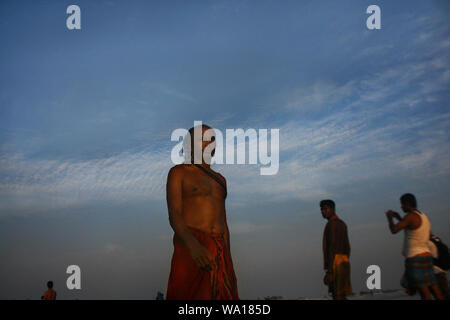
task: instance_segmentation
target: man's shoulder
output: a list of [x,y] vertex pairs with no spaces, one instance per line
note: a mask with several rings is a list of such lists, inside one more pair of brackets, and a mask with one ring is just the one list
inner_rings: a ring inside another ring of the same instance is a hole
[[224,176],[219,172],[211,169],[211,170],[218,178],[222,180],[222,182],[226,184],[226,180]]
[[[412,211],[410,212],[409,212],[404,216],[403,220],[408,223],[408,224],[407,228],[410,229],[414,230],[420,227],[422,223],[422,219],[421,215],[418,212]],[[422,213],[425,217],[426,217],[426,215]]]
[[169,171],[169,175],[176,175],[181,174],[185,172],[190,169],[188,164],[180,164],[173,166]]
[[333,219],[327,223],[331,224],[330,225],[340,226],[347,227],[346,224],[341,218],[337,217],[338,218]]
[[403,220],[416,221],[420,221],[420,217],[419,213],[415,212],[416,211],[412,211],[407,213],[406,214],[403,219]]
[[412,211],[407,213],[407,215],[417,216],[418,217],[423,216],[428,218],[428,215],[424,212],[418,210],[414,210]]
[[[197,170],[198,170],[194,165],[190,164],[179,164],[174,166],[170,169],[168,174],[169,178],[181,178],[185,173],[190,172]],[[226,180],[224,176],[220,173],[210,168],[209,169],[212,173],[213,174],[225,184],[226,184]]]
[[180,165],[176,165],[171,168],[170,169],[167,175],[167,183],[172,182],[170,183],[175,183],[182,180],[184,175],[186,171],[186,168],[184,164],[178,164]]

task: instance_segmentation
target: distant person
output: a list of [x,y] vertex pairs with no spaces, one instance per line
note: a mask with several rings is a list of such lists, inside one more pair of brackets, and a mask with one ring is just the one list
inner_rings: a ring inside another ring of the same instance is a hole
[[322,200],[320,203],[320,207],[323,218],[329,220],[324,229],[323,240],[324,270],[326,270],[326,274],[324,278],[324,284],[328,286],[329,293],[331,293],[334,300],[345,300],[347,295],[352,294],[350,264],[349,260],[350,252],[350,246],[348,237],[347,226],[335,213],[335,204],[333,200]]
[[[236,278],[231,257],[229,233],[226,217],[225,204],[227,193],[226,181],[224,177],[210,168],[210,159],[214,154],[214,145],[210,145],[214,140],[214,136],[206,137],[214,131],[209,126],[203,125],[190,129],[183,145],[183,151],[188,158],[187,163],[174,166],[170,169],[167,180],[167,201],[170,224],[175,233],[173,239],[174,249],[166,296],[166,300],[239,300]],[[205,150],[206,146],[211,150],[210,156]],[[211,139],[207,142],[204,138]]]
[[160,291],[157,292],[156,300],[164,300],[164,294]]
[[53,290],[53,282],[48,280],[47,285],[48,290],[41,296],[41,300],[56,300],[56,291]]
[[450,299],[450,294],[448,286],[447,274],[446,270],[450,269],[449,268],[450,260],[449,250],[447,246],[442,242],[440,238],[434,235],[431,235],[428,245],[433,259],[433,270],[438,283],[438,285],[445,299],[448,300]]
[[[389,210],[386,213],[390,231],[395,234],[402,230],[405,230],[405,234],[403,250],[403,254],[405,258],[405,272],[401,284],[406,289],[408,294],[413,295],[419,290],[420,295],[423,300],[431,300],[431,294],[437,299],[442,300],[443,296],[438,286],[436,278],[433,271],[433,259],[428,244],[430,237],[431,224],[426,214],[417,210],[417,202],[414,195],[408,193],[401,196],[400,200],[402,209],[406,214],[403,218],[396,212]],[[399,221],[396,225],[393,220],[395,218]]]

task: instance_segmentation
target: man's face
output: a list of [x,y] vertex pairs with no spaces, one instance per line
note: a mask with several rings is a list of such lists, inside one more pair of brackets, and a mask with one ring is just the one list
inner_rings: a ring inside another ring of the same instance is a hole
[[329,219],[334,213],[334,209],[330,208],[332,207],[326,206],[322,206],[321,208],[321,212],[324,219]]
[[213,143],[215,143],[215,139],[214,130],[212,129],[203,127],[202,130],[202,138],[203,136],[202,143],[202,152],[204,152],[206,147],[210,144]]
[[214,130],[206,127],[202,127],[201,132],[197,137],[195,135],[192,137],[193,145],[192,144],[195,159],[203,159],[203,161],[209,164],[211,163],[211,159],[214,154],[215,142],[215,137]]
[[407,205],[403,203],[401,203],[401,207],[403,212],[406,213],[410,211],[410,206]]

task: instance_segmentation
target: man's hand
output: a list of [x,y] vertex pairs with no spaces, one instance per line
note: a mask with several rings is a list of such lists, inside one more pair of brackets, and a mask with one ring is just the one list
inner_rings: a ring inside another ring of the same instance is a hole
[[332,280],[332,274],[330,273],[326,273],[326,274],[323,280],[324,284],[328,286],[331,284]]
[[390,210],[389,209],[386,213],[386,215],[389,219],[389,217],[395,218],[399,220],[401,220],[401,217],[397,212]]
[[193,259],[199,267],[204,269],[208,271],[210,271],[216,268],[217,268],[217,266],[212,256],[208,250],[207,249],[207,248],[200,244],[194,244],[189,247],[189,250],[191,255]]
[[[412,215],[409,213],[402,218],[398,213],[391,210],[388,210],[386,213],[389,225],[389,228],[392,234],[395,234],[404,229],[410,227],[413,221],[412,220]],[[395,218],[399,220],[399,222],[398,223],[394,223],[393,218]]]

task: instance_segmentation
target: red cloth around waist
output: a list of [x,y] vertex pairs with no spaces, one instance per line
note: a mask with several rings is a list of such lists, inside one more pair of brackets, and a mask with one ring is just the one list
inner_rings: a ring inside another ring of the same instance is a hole
[[189,230],[200,243],[207,248],[216,261],[217,267],[215,270],[209,271],[199,268],[191,256],[188,249],[175,234],[173,239],[174,249],[171,265],[171,270],[168,283],[168,287],[166,296],[168,300],[238,300],[237,283],[232,261],[230,251],[223,233],[209,233],[193,228],[189,227]]

